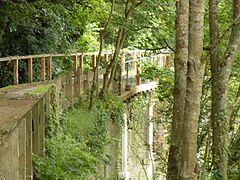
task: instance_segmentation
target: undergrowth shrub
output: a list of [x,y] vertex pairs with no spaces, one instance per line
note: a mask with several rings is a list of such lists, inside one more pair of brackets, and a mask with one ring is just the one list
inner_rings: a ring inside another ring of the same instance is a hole
[[[109,95],[106,101],[102,101],[98,99],[95,100],[94,106],[91,112],[87,110],[87,102],[80,102],[73,108],[67,112],[64,112],[59,122],[59,127],[54,129],[58,132],[48,131],[53,133],[53,135],[48,135],[45,141],[46,148],[44,157],[39,157],[34,154],[34,160],[35,174],[37,179],[45,179],[49,180],[53,179],[76,180],[95,178],[101,179],[101,172],[99,172],[99,168],[101,165],[105,166],[110,165],[109,160],[110,155],[104,152],[104,147],[109,143],[114,142],[113,138],[107,136],[107,126],[109,122],[113,123],[120,127],[122,123],[122,116],[124,109],[123,102],[115,96]],[[57,120],[50,119],[55,125]],[[51,122],[47,124],[51,129]]]

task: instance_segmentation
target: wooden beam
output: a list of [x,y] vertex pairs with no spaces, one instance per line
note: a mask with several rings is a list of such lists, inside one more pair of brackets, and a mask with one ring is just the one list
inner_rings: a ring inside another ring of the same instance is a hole
[[77,70],[77,62],[78,56],[76,54],[74,57],[73,55],[74,64],[73,71],[74,69],[74,74],[76,74]]
[[28,82],[31,83],[33,82],[33,63],[32,58],[29,58],[28,61]]
[[14,74],[13,72],[14,80],[14,84],[17,85],[19,84],[19,65],[18,61],[20,60],[16,59],[14,63]]
[[84,55],[80,55],[80,61],[79,65],[80,69],[80,75],[83,75],[83,59]]
[[140,69],[140,65],[141,64],[137,63],[137,67],[136,78],[136,85],[141,85],[141,79],[140,75],[141,71]]
[[52,78],[52,57],[49,57],[47,61],[47,74],[48,80],[51,80]]
[[166,58],[166,62],[165,67],[169,69],[171,66],[171,60],[169,55],[167,55]]
[[46,72],[45,61],[45,57],[42,57],[41,60],[41,78],[44,82],[45,80]]
[[96,55],[92,55],[92,64],[94,70],[96,66]]

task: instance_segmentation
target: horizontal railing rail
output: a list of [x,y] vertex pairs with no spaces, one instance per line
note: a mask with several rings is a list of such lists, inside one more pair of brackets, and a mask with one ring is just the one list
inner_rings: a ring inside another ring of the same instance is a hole
[[[30,83],[34,81],[34,75],[33,62],[38,61],[40,61],[40,72],[39,76],[41,81],[50,80],[52,79],[52,64],[53,58],[62,57],[69,57],[73,58],[73,65],[74,73],[79,68],[82,73],[83,73],[84,59],[84,57],[89,56],[91,56],[92,60],[92,67],[95,68],[96,66],[96,58],[99,52],[88,52],[86,53],[80,53],[58,54],[44,54],[38,55],[16,56],[12,56],[0,58],[0,62],[14,63],[13,70],[13,75],[12,84],[16,85],[20,83],[19,80],[19,62],[23,60],[24,61],[28,60],[27,61],[27,79],[29,83]],[[133,57],[131,61],[137,61],[142,60],[142,53],[146,53],[147,51],[149,54],[149,51],[143,50],[129,50],[127,51],[123,51],[119,54],[122,58],[122,63],[124,60],[124,64],[130,62],[125,62],[125,57],[128,53],[129,54]],[[113,51],[104,51],[100,54],[105,57],[104,58],[104,63],[106,64],[112,57],[114,53]]]

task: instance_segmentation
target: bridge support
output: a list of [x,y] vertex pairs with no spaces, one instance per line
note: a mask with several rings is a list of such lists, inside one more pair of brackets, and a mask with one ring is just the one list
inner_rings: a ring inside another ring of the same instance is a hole
[[148,130],[148,137],[149,153],[149,158],[150,162],[148,167],[147,169],[148,179],[151,180],[153,179],[154,173],[154,163],[153,146],[153,138],[154,124],[153,120],[154,112],[153,114],[154,110],[154,105],[156,104],[152,103],[149,103],[148,108],[148,125],[149,123]]
[[128,130],[127,119],[127,115],[125,112],[123,115],[123,122],[124,120],[123,124],[122,137],[122,172],[120,172],[120,178],[124,178],[122,179],[127,180],[129,179],[128,164]]

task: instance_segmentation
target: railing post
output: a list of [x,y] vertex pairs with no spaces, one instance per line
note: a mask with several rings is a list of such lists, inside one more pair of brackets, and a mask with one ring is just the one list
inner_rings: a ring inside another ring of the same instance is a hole
[[48,80],[51,80],[52,78],[52,57],[50,56],[47,61],[47,74]]
[[140,63],[137,63],[137,67],[136,72],[137,70],[136,75],[136,85],[141,85],[141,80],[140,75],[141,71],[140,68]]
[[171,65],[171,62],[170,55],[168,55],[167,54],[166,59],[165,67],[169,69]]
[[126,63],[127,74],[126,75],[126,82],[125,89],[126,91],[130,91],[131,87],[129,84],[129,63]]
[[92,62],[93,70],[95,70],[96,66],[96,55],[92,55]]
[[74,100],[76,100],[73,102],[77,102],[78,100],[78,98],[80,94],[81,79],[80,70],[80,68],[78,68],[74,76],[74,95],[75,93],[74,97],[75,96]]
[[77,62],[78,56],[76,54],[74,57],[73,55],[74,65],[74,74],[76,74],[77,70]]
[[80,75],[83,75],[83,59],[84,55],[82,53],[80,56],[80,61],[79,65],[80,69]]
[[41,78],[44,82],[45,80],[46,72],[45,61],[45,57],[42,57],[41,60]]
[[20,60],[16,59],[14,63],[14,75],[13,73],[14,79],[14,85],[18,85],[19,83],[19,65],[18,61]]
[[28,82],[31,83],[33,82],[33,71],[32,58],[29,58],[28,61]]
[[111,61],[113,57],[113,53],[110,53],[109,56],[108,60],[109,58],[110,60]]
[[137,55],[139,57],[141,57],[141,52],[138,52]]

